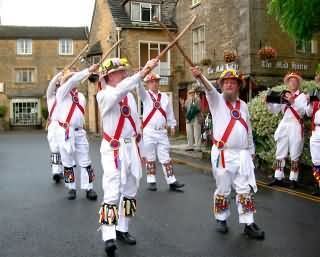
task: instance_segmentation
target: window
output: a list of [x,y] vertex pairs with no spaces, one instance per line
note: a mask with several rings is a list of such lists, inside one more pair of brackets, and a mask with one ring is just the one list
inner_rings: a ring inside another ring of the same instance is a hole
[[11,107],[12,113],[10,119],[11,117],[11,125],[18,126],[24,126],[28,125],[32,126],[41,124],[40,111],[40,100],[38,99],[12,99],[11,103]]
[[16,69],[16,83],[33,83],[34,81],[34,74],[35,70],[33,69]]
[[201,0],[192,0],[192,6],[194,6],[200,4]]
[[[140,42],[140,47],[139,51],[140,55],[140,66],[141,68],[146,64],[148,60],[157,56],[167,45],[167,43],[157,42]],[[160,60],[159,64],[157,68],[155,68],[154,72],[159,74],[162,77],[160,83],[163,84],[168,84],[168,78],[170,75],[170,51],[168,51],[166,55],[160,59]]]
[[132,2],[131,5],[131,20],[134,21],[151,22],[153,18],[154,17],[158,17],[160,20],[160,6],[159,4],[143,3],[136,2]]
[[17,56],[18,55],[32,55],[32,40],[30,39],[18,39],[16,45]]
[[195,63],[199,63],[204,59],[205,55],[205,26],[200,26],[192,31],[193,49],[193,60]]
[[73,55],[73,40],[71,39],[60,39],[59,42],[59,55]]
[[302,54],[310,54],[311,52],[311,41],[301,40],[297,40],[296,43],[296,52]]

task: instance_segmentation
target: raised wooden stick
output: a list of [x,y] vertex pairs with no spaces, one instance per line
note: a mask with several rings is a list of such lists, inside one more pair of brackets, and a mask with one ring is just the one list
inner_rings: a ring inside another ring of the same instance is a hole
[[[187,62],[191,67],[196,67],[196,66],[192,61],[190,58],[185,52],[179,44],[180,43],[176,42],[175,45],[180,52],[183,56]],[[171,41],[172,39],[173,41],[174,37],[171,33],[168,27],[159,20],[158,17],[153,17],[153,18],[160,26],[162,28],[166,31],[168,36]],[[211,90],[212,88],[212,86],[206,82],[202,73],[199,77],[199,79],[204,86],[205,86],[207,90]]]
[[104,61],[111,53],[123,40],[124,39],[121,39],[115,43],[102,57],[98,64],[101,65]]
[[[178,41],[187,31],[192,25],[195,21],[197,17],[195,16],[194,16],[184,29],[180,32],[176,38],[172,37],[172,42],[169,43],[166,48],[161,51],[160,53],[155,59],[159,60],[175,45]],[[145,76],[153,70],[149,67],[149,68],[146,73]]]
[[87,44],[80,52],[72,61],[71,63],[66,66],[65,66],[63,70],[66,71],[64,70],[69,70],[80,58],[88,48],[90,46]]

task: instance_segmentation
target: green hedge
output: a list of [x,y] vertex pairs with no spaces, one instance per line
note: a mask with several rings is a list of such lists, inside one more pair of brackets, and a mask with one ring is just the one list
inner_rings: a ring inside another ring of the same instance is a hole
[[[252,99],[252,100],[249,104],[249,110],[250,112],[254,138],[256,146],[256,154],[259,168],[272,172],[272,169],[274,165],[275,149],[276,147],[274,139],[274,134],[277,127],[282,117],[282,114],[275,115],[268,111],[264,100],[267,91],[262,91],[259,95]],[[311,125],[310,118],[305,117],[305,143],[303,153],[301,160],[303,165],[310,166],[311,162],[309,146],[309,140],[311,133]],[[308,92],[316,87],[316,83],[313,81],[303,81],[301,91]],[[273,88],[273,90],[282,91],[285,87],[284,85],[280,85]]]

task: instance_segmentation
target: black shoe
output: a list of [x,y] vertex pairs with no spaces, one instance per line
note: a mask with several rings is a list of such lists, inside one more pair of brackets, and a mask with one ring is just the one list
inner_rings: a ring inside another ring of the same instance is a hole
[[273,179],[269,184],[268,182],[268,186],[280,186],[280,187],[284,186],[284,184],[282,180],[279,180],[275,178],[276,179]]
[[93,201],[97,200],[97,193],[92,189],[86,191],[86,195],[87,199]]
[[157,191],[157,187],[156,183],[148,183],[148,190],[151,191]]
[[173,182],[175,183],[169,184],[169,187],[170,191],[181,191],[180,189],[184,187],[184,184],[177,181]]
[[116,234],[117,240],[124,242],[126,244],[130,245],[134,245],[136,244],[136,240],[133,236],[128,233],[130,232],[124,232],[116,231]]
[[291,182],[290,180],[290,189],[294,190],[294,188],[295,190],[298,186],[297,182],[292,180]]
[[220,234],[224,234],[228,233],[229,229],[228,228],[227,223],[224,219],[224,221],[221,220],[217,220],[217,229],[216,227],[217,232],[222,233]]
[[57,184],[59,184],[61,179],[61,178],[60,174],[54,174],[52,178],[55,182]]
[[194,151],[194,149],[192,148],[188,148],[184,151]]
[[117,247],[114,239],[112,239],[110,240],[105,241],[105,253],[106,253],[108,257],[114,257],[116,256],[116,252],[115,254]]
[[72,189],[68,191],[68,200],[75,200],[76,198],[76,190],[74,189]]
[[248,236],[250,238],[260,240],[264,240],[265,236],[265,232],[261,230],[260,229],[255,223],[253,223],[249,225],[245,225],[244,232],[244,234]]

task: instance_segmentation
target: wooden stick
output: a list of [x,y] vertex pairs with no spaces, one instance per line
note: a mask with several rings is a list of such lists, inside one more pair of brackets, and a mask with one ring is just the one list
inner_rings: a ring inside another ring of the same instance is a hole
[[[159,60],[158,61],[172,48],[178,41],[187,31],[192,25],[195,21],[197,17],[198,16],[194,16],[190,22],[187,25],[180,33],[177,37],[173,38],[172,42],[169,43],[166,48],[161,51],[160,53],[155,59]],[[148,66],[146,74],[144,74],[145,76],[153,70],[149,67]]]
[[111,53],[123,40],[124,39],[121,39],[115,43],[102,57],[99,63],[97,64],[101,65],[104,61]]
[[[180,43],[176,42],[175,45],[180,52],[183,56],[187,62],[191,67],[196,67],[196,66],[192,61],[191,59],[185,52],[179,44]],[[174,37],[171,33],[168,27],[159,20],[158,17],[154,17],[153,19],[159,24],[161,28],[162,28],[166,31],[168,36],[171,41],[172,39],[173,41]],[[199,77],[199,79],[201,82],[206,88],[206,89],[210,91],[212,88],[212,86],[210,84],[206,83],[206,81],[203,74],[202,73]]]
[[80,52],[72,61],[71,63],[66,66],[65,66],[63,70],[69,70],[80,58],[88,48],[90,46],[87,44]]
[[[123,40],[124,39],[121,39],[115,43],[102,57],[98,64],[100,66],[104,61],[111,53]],[[92,74],[88,74],[90,75],[88,76],[81,81],[81,84],[85,82],[89,77]]]

